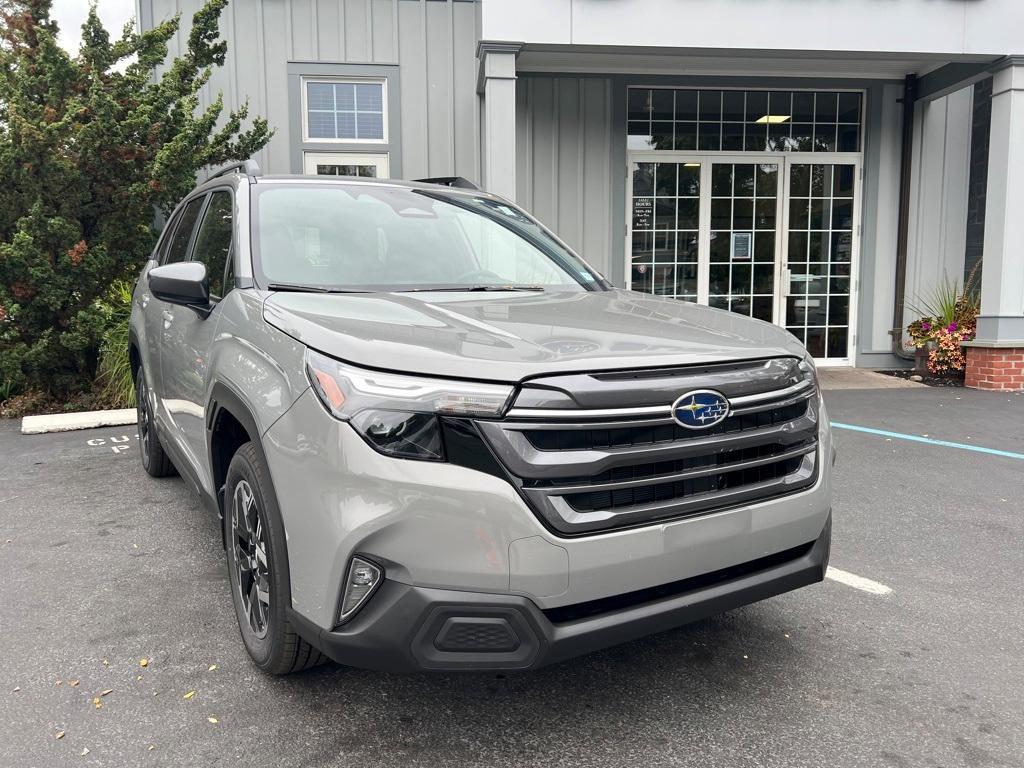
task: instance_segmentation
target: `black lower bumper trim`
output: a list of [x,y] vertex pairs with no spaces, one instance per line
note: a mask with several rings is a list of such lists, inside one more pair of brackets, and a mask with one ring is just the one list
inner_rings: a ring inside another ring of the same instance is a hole
[[[416,587],[386,580],[371,601],[351,622],[333,630],[322,629],[292,610],[289,618],[301,634],[333,660],[345,665],[384,671],[452,670],[521,670],[535,668],[676,627],[823,580],[828,563],[831,537],[831,516],[816,541],[763,559],[685,581],[650,590],[652,598],[643,602],[606,600],[609,610],[595,612],[591,603],[579,605],[587,609],[574,614],[571,607],[543,611],[525,597]],[[452,625],[473,624],[475,618],[481,626],[500,623],[516,642],[490,649],[445,650],[444,635]],[[552,622],[551,617],[572,619]]]

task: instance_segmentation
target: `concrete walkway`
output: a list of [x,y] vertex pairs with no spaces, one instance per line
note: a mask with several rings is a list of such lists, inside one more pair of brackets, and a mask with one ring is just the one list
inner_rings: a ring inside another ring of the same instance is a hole
[[838,367],[834,368],[818,368],[818,375],[822,390],[884,389],[902,389],[926,387],[927,385],[884,374],[869,370],[849,367]]

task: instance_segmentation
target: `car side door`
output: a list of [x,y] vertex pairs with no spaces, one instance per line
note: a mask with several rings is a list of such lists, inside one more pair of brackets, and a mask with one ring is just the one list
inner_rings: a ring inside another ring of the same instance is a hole
[[163,405],[163,388],[161,359],[166,341],[166,329],[167,317],[173,306],[152,295],[148,282],[149,270],[156,266],[185,260],[193,234],[205,197],[200,195],[179,207],[168,223],[167,231],[154,255],[140,279],[136,295],[143,314],[146,339],[143,357],[147,384],[155,396],[155,415],[162,431],[168,430]]
[[233,192],[227,187],[212,190],[207,197],[189,248],[189,259],[206,265],[211,305],[205,312],[179,305],[172,307],[165,325],[166,342],[163,349],[162,370],[165,404],[176,433],[178,445],[203,487],[212,491],[209,462],[205,460],[206,450],[206,405],[211,383],[211,351],[222,313],[221,301],[227,289],[226,276],[233,248]]

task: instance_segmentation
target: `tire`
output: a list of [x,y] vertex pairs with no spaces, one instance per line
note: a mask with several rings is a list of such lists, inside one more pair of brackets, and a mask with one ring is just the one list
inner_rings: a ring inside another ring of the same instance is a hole
[[226,552],[232,599],[243,642],[255,665],[269,674],[282,675],[310,668],[327,660],[319,651],[301,638],[288,621],[286,608],[290,603],[290,588],[287,570],[287,552],[283,526],[271,489],[269,474],[256,447],[250,442],[242,445],[233,456],[227,471],[224,500],[224,517]]
[[176,473],[175,467],[163,449],[156,431],[154,420],[152,415],[144,371],[140,364],[136,375],[135,384],[138,436],[142,465],[146,472],[151,476],[160,478],[170,476]]

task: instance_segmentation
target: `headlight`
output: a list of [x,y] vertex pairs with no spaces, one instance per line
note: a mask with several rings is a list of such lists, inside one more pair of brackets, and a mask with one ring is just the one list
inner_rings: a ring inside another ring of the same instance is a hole
[[816,367],[813,359],[810,354],[806,354],[799,365],[801,371],[806,379],[809,379],[813,382],[815,389],[819,389]]
[[307,349],[306,362],[310,380],[321,401],[335,417],[347,421],[377,450],[388,455],[425,460],[444,460],[444,450],[437,417],[441,415],[495,417],[502,416],[514,389],[509,386],[443,379],[437,379],[359,369]]

